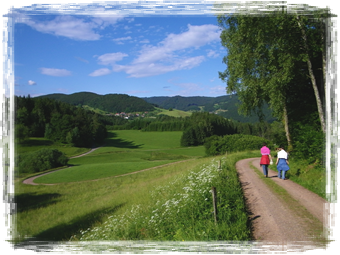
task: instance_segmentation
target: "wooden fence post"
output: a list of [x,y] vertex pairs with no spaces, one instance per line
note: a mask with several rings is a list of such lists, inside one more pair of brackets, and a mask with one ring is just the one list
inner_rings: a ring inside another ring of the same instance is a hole
[[214,215],[215,223],[216,225],[218,220],[217,213],[217,199],[216,188],[214,187],[212,187],[213,204],[214,210]]

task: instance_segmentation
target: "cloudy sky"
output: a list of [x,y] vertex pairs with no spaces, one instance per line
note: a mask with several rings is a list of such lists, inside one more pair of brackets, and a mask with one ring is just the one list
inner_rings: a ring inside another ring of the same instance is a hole
[[220,35],[221,30],[217,24],[217,18],[211,14],[185,15],[146,15],[116,14],[111,11],[105,11],[83,15],[71,14],[67,12],[56,14],[47,13],[35,15],[25,10],[19,10],[14,13],[15,20],[14,31],[14,52],[15,94],[36,96],[53,93],[62,93],[69,94],[82,91],[87,91],[99,94],[118,93],[127,94],[140,97],[161,96],[218,96],[225,95],[225,85],[218,77],[218,72],[224,70],[226,66],[221,62],[227,51],[221,46]]

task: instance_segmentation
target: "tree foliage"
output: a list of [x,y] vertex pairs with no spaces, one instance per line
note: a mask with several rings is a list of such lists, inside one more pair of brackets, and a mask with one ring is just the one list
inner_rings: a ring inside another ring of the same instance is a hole
[[28,97],[15,97],[16,103],[16,114],[15,118],[16,126],[16,135],[19,141],[23,141],[25,137],[29,136],[34,137],[44,137],[60,143],[68,143],[74,146],[83,147],[90,147],[96,144],[100,144],[106,136],[106,129],[105,124],[97,114],[69,104],[46,98],[32,98]]
[[11,134],[10,139],[13,140],[17,140],[20,142],[18,143],[22,143],[29,138],[28,137],[29,132],[28,127],[22,124],[17,124],[19,125],[15,125],[15,127],[11,129]]
[[[217,18],[223,30],[221,34],[222,45],[227,49],[227,54],[222,61],[228,66],[225,71],[219,73],[221,79],[227,83],[227,93],[237,93],[242,103],[239,110],[246,115],[255,109],[261,117],[263,104],[268,103],[274,114],[285,125],[286,139],[290,149],[295,145],[307,142],[300,132],[292,129],[297,120],[302,126],[312,124],[318,130],[323,131],[323,118],[320,112],[320,106],[319,102],[323,102],[324,92],[323,51],[325,43],[324,24],[322,20],[316,18],[317,14],[308,16],[299,16],[294,13],[274,12],[264,15],[231,15],[227,16],[221,15]],[[318,117],[319,127],[315,126],[315,112],[319,113]],[[312,76],[315,78],[313,82]]]
[[94,93],[88,92],[80,92],[69,95],[61,94],[52,94],[41,96],[43,98],[49,98],[54,99],[61,102],[65,102],[76,106],[80,106],[87,105],[91,107],[100,109],[107,112],[114,112],[112,113],[121,112],[135,112],[152,111],[155,107],[144,100],[137,97],[130,96],[125,94],[113,94],[99,95]]
[[19,165],[19,171],[22,173],[34,173],[58,167],[67,165],[68,159],[62,152],[56,149],[45,148],[38,151],[19,156],[19,160],[17,161]]
[[205,139],[209,137],[214,135],[221,136],[227,134],[232,134],[236,133],[236,129],[234,125],[233,121],[229,120],[217,115],[204,112],[196,112],[189,118],[190,124],[186,130],[185,129],[181,138],[181,146],[191,146],[204,145]]
[[211,156],[215,155],[219,155],[232,152],[251,150],[258,150],[262,147],[264,142],[271,148],[273,149],[273,144],[267,139],[256,136],[247,135],[241,134],[234,134],[232,135],[226,135],[222,137],[214,136],[209,137],[204,144],[205,149],[207,155]]

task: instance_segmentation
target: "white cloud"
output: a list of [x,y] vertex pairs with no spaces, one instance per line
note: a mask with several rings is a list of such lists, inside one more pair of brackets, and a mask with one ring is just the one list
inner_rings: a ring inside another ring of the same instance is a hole
[[91,18],[87,19],[82,18],[78,18],[71,16],[61,15],[52,20],[46,21],[39,21],[31,19],[28,15],[17,14],[15,17],[16,22],[24,23],[30,26],[39,32],[51,34],[57,36],[63,36],[71,39],[78,40],[99,40],[102,36],[94,30],[102,29],[110,25],[116,24],[120,20],[124,18],[123,16],[114,14],[110,15],[107,14],[103,15],[96,15]]
[[153,76],[177,70],[190,69],[197,66],[205,60],[205,56],[187,56],[185,50],[191,51],[189,50],[197,49],[212,42],[220,40],[220,32],[219,27],[212,25],[208,25],[196,26],[188,25],[188,30],[180,34],[169,34],[158,46],[147,45],[143,46],[139,53],[138,57],[132,61],[132,63],[128,65],[114,65],[113,70],[117,72],[123,71],[130,75],[130,77],[140,77]]
[[36,85],[36,82],[35,82],[31,80],[29,80],[28,83],[30,85]]
[[115,42],[118,44],[123,44],[123,41],[131,40],[132,38],[129,36],[125,37],[124,37],[113,39],[111,40]]
[[98,63],[102,65],[107,65],[111,64],[111,65],[116,63],[118,61],[122,60],[123,58],[128,56],[127,54],[119,52],[115,52],[117,53],[110,53],[104,54],[98,57]]
[[125,16],[121,14],[118,14],[113,11],[105,11],[104,7],[99,7],[93,10],[92,9],[93,20],[94,22],[103,28],[104,28],[107,26],[116,24],[116,23],[125,19]]
[[70,76],[72,73],[69,71],[65,69],[46,68],[40,68],[41,73],[47,75],[52,76],[56,76],[60,77],[65,76]]
[[12,86],[19,86],[19,84],[17,82],[17,78],[13,77],[14,76],[0,74],[0,84],[2,84]]
[[88,75],[94,77],[100,76],[107,75],[111,73],[111,70],[107,68],[104,68],[96,70],[90,74]]
[[215,51],[210,49],[208,50],[207,51],[207,56],[210,57],[214,58],[219,57],[219,53],[218,53]]
[[138,42],[141,43],[146,44],[151,42],[147,39],[144,39]]

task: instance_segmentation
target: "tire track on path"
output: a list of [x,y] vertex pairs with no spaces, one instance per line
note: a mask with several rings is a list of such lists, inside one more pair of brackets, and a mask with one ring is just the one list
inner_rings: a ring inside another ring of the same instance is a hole
[[[269,169],[268,177],[278,185],[285,189],[291,196],[295,200],[300,204],[299,208],[293,207],[289,201],[283,201],[278,194],[274,193],[260,177],[256,171],[259,171],[262,175],[262,171],[259,158],[251,158],[238,161],[236,167],[245,197],[247,206],[250,213],[253,234],[254,240],[266,243],[272,243],[284,245],[293,242],[301,242],[309,245],[314,243],[315,240],[311,234],[316,227],[321,226],[325,223],[326,207],[327,201],[312,192],[289,180],[284,180],[277,178],[277,173]],[[304,217],[305,210],[316,218]],[[251,169],[250,164],[256,167],[257,170]],[[300,210],[298,214],[296,210]]]

